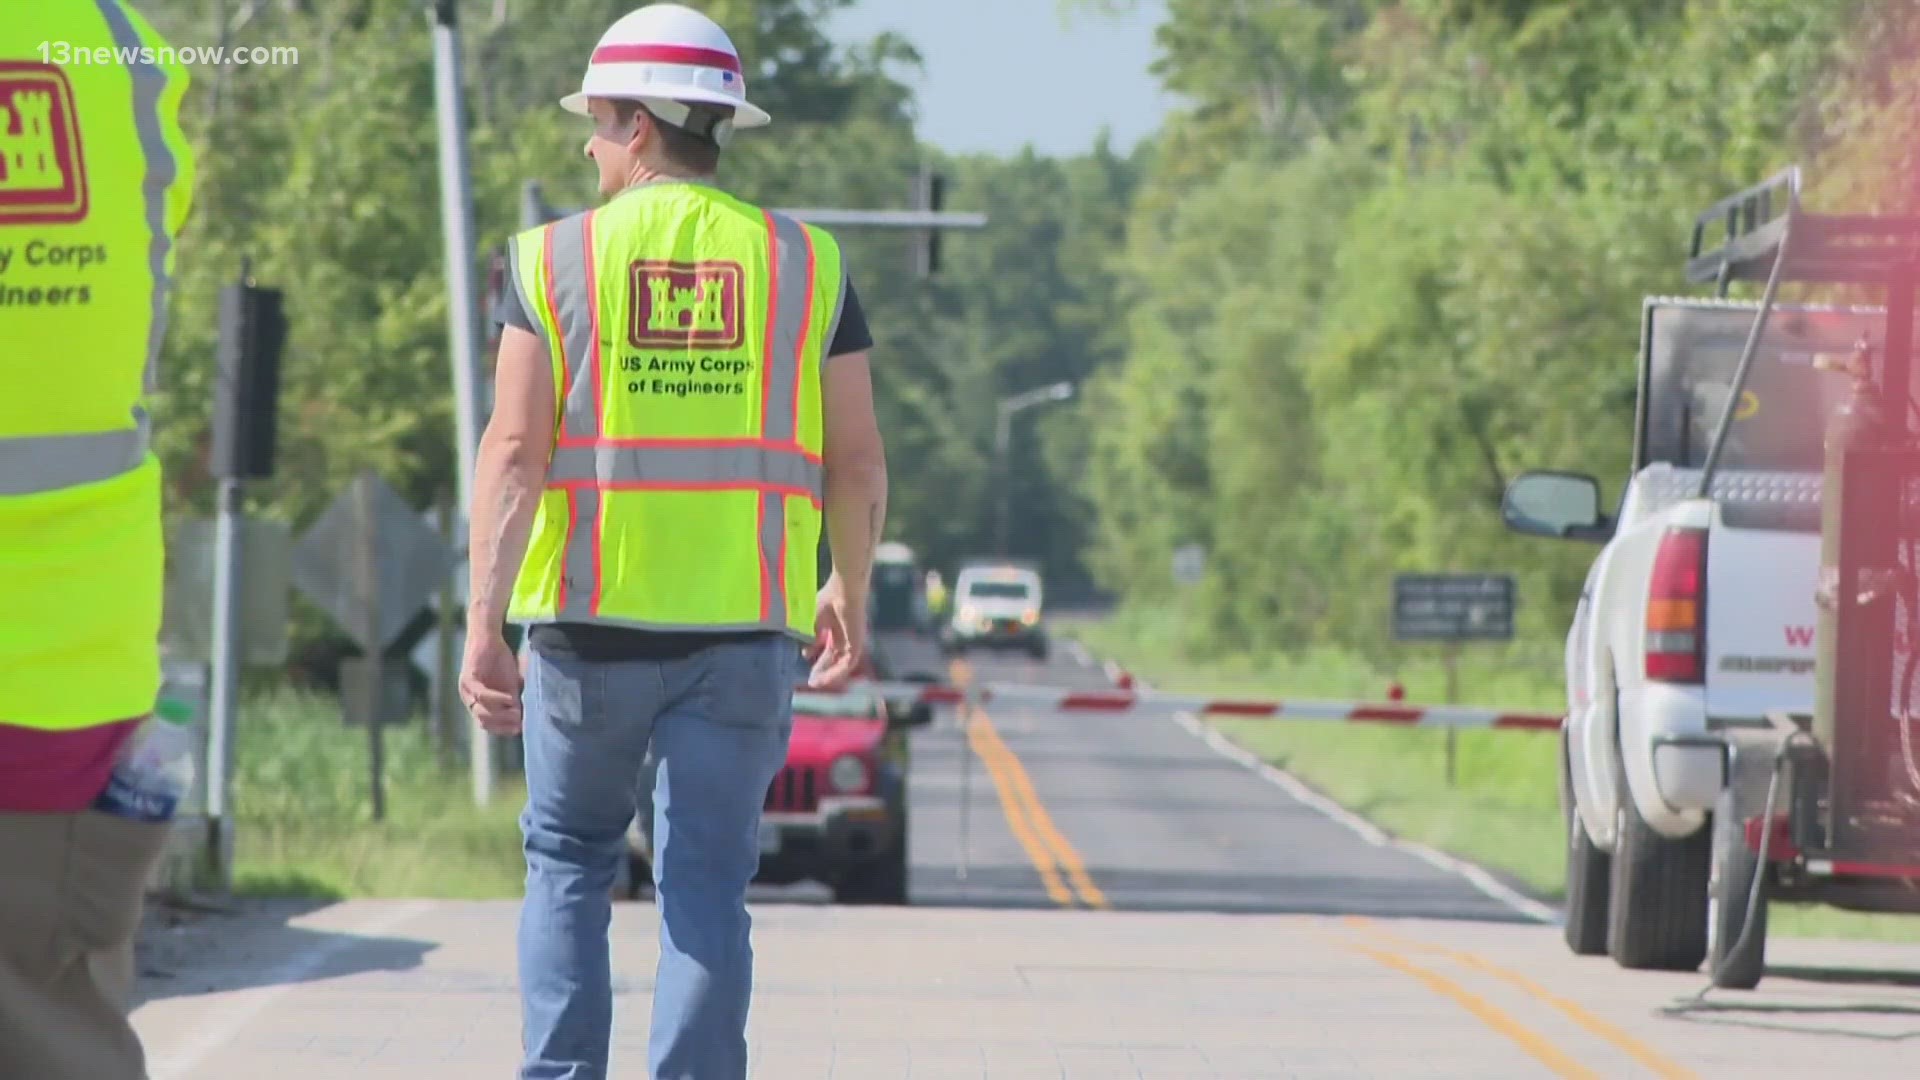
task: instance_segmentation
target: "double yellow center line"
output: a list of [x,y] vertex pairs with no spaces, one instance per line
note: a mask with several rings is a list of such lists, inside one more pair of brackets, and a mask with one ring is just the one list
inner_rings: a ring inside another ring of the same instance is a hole
[[1493,1030],[1508,1038],[1563,1080],[1600,1080],[1600,1073],[1572,1059],[1549,1040],[1457,982],[1428,967],[1414,962],[1406,953],[1420,953],[1441,957],[1514,986],[1532,1000],[1545,1004],[1629,1056],[1661,1080],[1697,1080],[1696,1075],[1613,1024],[1533,980],[1463,950],[1413,940],[1386,930],[1367,917],[1347,916],[1346,924],[1372,939],[1372,944],[1350,943],[1351,948],[1381,964],[1416,979],[1432,991],[1454,1001]]
[[[1028,772],[997,730],[987,712],[967,703],[959,711],[970,747],[980,759],[992,779],[1009,828],[1035,868],[1051,901],[1063,907],[1081,906],[1108,910],[1112,905],[1090,877],[1083,859],[1055,824],[1038,797]],[[952,674],[956,685],[965,685],[969,674],[964,664],[956,662]]]

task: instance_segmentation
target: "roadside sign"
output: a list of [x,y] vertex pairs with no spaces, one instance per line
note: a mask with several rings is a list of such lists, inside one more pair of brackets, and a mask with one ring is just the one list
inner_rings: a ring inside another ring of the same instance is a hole
[[[364,649],[383,650],[401,635],[427,602],[443,587],[454,561],[444,539],[381,478],[368,472],[341,494],[298,543],[293,556],[293,582]],[[356,563],[364,529],[372,529],[378,593],[368,597],[357,585]],[[377,640],[368,640],[366,604],[377,601]],[[369,520],[361,521],[354,494],[363,486]]]
[[[378,722],[384,726],[405,723],[412,715],[412,687],[405,664],[383,663],[372,668],[365,657],[342,658],[340,669],[341,697],[344,702],[362,703],[372,699],[379,709]],[[362,708],[347,708],[342,710],[343,723],[348,727],[364,726],[367,721]],[[368,682],[370,670],[377,671],[380,682],[378,694],[369,696]]]
[[1198,585],[1204,577],[1206,561],[1206,548],[1198,543],[1190,543],[1175,549],[1172,558],[1172,576],[1177,585],[1188,586]]
[[[290,529],[282,522],[243,518],[240,533],[242,572],[238,580],[241,593],[238,635],[242,663],[269,667],[283,663],[287,655],[288,599],[292,543]],[[211,519],[188,519],[170,523],[167,531],[164,614],[161,638],[168,656],[181,661],[211,662],[212,655],[212,628],[214,616],[215,524]]]
[[1393,630],[1396,639],[1406,641],[1510,640],[1513,636],[1513,618],[1516,590],[1514,577],[1504,574],[1401,574],[1394,579]]

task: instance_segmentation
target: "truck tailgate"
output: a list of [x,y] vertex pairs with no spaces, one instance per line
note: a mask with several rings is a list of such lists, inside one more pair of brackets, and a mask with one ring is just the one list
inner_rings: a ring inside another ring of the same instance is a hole
[[1816,597],[1821,540],[1816,532],[1728,527],[1718,514],[1707,541],[1706,686],[1708,716],[1723,720],[1758,720],[1770,711],[1812,712],[1815,697],[1814,636],[1817,619]]

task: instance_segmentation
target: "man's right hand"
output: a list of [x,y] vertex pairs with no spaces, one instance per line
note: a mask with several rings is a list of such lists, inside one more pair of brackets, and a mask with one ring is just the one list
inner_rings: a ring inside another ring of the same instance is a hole
[[816,615],[815,640],[804,655],[813,663],[808,682],[809,688],[829,691],[843,688],[859,671],[866,646],[866,606],[864,597],[850,597],[841,578],[836,572],[819,592]]
[[494,735],[509,736],[518,734],[522,727],[522,666],[500,633],[470,632],[458,685],[461,698],[482,728]]

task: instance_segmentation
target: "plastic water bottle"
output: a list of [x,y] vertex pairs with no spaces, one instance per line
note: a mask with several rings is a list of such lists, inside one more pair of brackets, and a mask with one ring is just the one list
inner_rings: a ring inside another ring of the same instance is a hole
[[191,788],[195,777],[194,754],[193,709],[188,703],[175,699],[161,698],[154,712],[129,740],[106,788],[93,805],[97,810],[141,821],[164,822],[171,820]]

